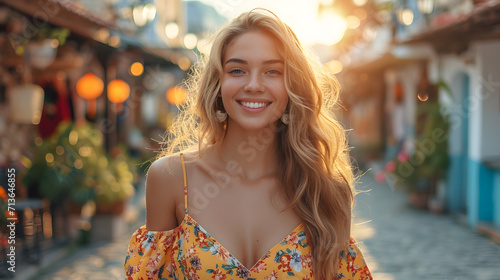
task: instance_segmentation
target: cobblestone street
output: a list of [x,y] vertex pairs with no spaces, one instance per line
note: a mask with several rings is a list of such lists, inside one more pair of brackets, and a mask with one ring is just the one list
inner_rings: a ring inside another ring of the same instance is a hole
[[[407,205],[407,195],[393,190],[387,185],[374,182],[371,171],[362,177],[358,190],[372,190],[358,195],[354,214],[356,215],[353,235],[361,244],[361,248],[375,280],[410,280],[414,279],[451,280],[473,279],[478,280],[500,280],[500,246],[454,221],[452,217],[445,215],[437,215],[413,209]],[[78,250],[73,256],[62,261],[49,272],[35,279],[124,279],[124,273],[122,269],[126,248],[132,231],[127,235],[114,242]]]
[[94,280],[120,279],[124,279],[125,277],[122,267],[128,243],[130,236],[124,236],[120,239],[102,246],[94,246],[89,248],[78,250],[74,256],[62,261],[56,266],[52,272],[34,279],[45,279],[64,280],[68,279],[77,280],[90,279]]
[[398,191],[394,191],[386,184],[378,184],[373,179],[374,172],[370,171],[360,179],[363,183],[357,188],[363,191],[372,189],[367,193],[360,193],[357,197],[355,214],[358,225],[355,226],[353,236],[363,243],[361,247],[375,280],[404,280],[421,279],[444,280],[463,280],[467,279],[482,280],[500,280],[500,246],[489,239],[454,221],[453,217],[446,215],[439,215],[413,209],[407,205],[407,195]]

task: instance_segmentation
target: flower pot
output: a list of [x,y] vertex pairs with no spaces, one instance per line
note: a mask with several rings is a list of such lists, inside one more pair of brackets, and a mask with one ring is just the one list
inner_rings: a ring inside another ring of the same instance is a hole
[[443,201],[436,199],[429,199],[428,204],[428,209],[433,213],[437,214],[441,214],[445,212],[445,206]]
[[57,44],[53,43],[58,41],[54,39],[46,39],[41,41],[35,42],[31,42],[26,46],[25,57],[32,66],[39,69],[44,69],[52,64],[56,55],[58,42]]
[[70,215],[75,215],[80,216],[82,211],[83,205],[74,203],[73,202],[69,202],[67,208],[68,206],[67,210]]
[[413,191],[415,192],[411,192],[409,196],[409,200],[410,204],[416,208],[421,209],[426,209],[428,205],[428,198],[429,196],[427,192],[419,192]]

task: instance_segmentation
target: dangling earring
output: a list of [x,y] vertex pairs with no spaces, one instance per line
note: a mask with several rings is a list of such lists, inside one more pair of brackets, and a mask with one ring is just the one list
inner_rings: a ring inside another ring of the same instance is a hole
[[215,115],[219,123],[223,123],[227,118],[227,113],[225,112],[223,104],[221,95],[219,94],[218,93],[217,97],[215,109],[216,109]]
[[286,126],[289,122],[289,115],[288,113],[284,113],[281,118],[281,120]]
[[217,120],[221,123],[225,121],[227,117],[227,113],[220,110],[216,110],[215,117],[216,115]]

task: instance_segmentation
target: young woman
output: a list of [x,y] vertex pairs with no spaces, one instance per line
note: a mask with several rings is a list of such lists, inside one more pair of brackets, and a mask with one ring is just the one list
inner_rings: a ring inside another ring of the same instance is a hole
[[166,149],[148,170],[146,188],[147,222],[135,232],[130,241],[124,267],[128,279],[372,279],[359,248],[350,236],[353,179],[344,130],[334,117],[331,109],[336,103],[339,89],[338,83],[321,64],[307,56],[301,44],[291,29],[276,16],[267,10],[255,9],[236,18],[216,35],[209,55],[191,78],[192,95],[171,129]]

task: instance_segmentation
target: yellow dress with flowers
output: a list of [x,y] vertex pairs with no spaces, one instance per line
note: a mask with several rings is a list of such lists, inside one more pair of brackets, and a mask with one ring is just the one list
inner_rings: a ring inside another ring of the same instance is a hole
[[[181,154],[184,176],[185,218],[175,229],[163,231],[150,231],[144,225],[135,231],[131,237],[123,267],[126,273],[126,279],[215,279],[219,280],[240,279],[250,280],[255,279],[273,280],[280,279],[314,279],[311,255],[311,250],[303,223],[296,227],[292,232],[264,254],[251,268],[247,268],[216,240],[198,223],[187,213],[187,188],[183,155]],[[342,251],[341,255],[338,279],[372,280],[371,274],[355,241],[351,238],[349,247]]]

